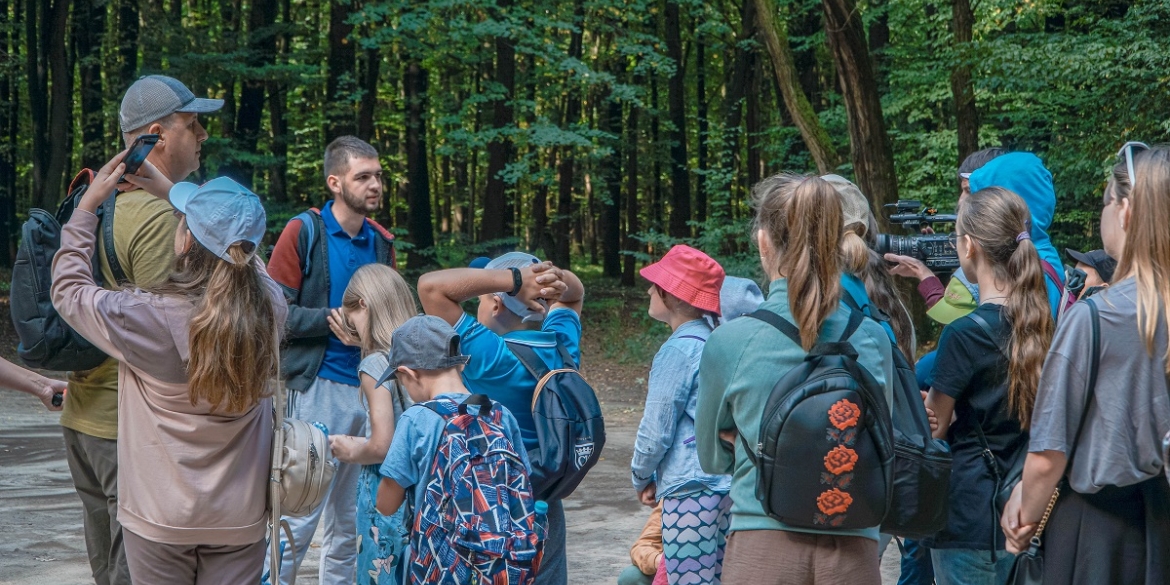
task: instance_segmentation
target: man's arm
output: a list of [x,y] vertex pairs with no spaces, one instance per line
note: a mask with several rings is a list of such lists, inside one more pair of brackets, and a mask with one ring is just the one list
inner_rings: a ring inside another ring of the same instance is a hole
[[[511,270],[492,270],[473,268],[456,268],[431,272],[423,275],[418,282],[418,293],[424,312],[442,318],[454,326],[464,314],[461,303],[481,295],[512,292],[514,284]],[[535,300],[542,298],[559,298],[566,288],[566,283],[562,279],[563,272],[546,262],[521,268],[522,287],[515,297],[534,310],[543,311],[543,307]]]
[[327,336],[330,332],[328,321],[329,307],[315,308],[303,307],[299,305],[301,287],[303,283],[302,267],[297,245],[302,225],[301,220],[293,219],[287,225],[278,239],[268,264],[269,275],[283,288],[289,307],[289,313],[286,326],[286,338],[291,339]]

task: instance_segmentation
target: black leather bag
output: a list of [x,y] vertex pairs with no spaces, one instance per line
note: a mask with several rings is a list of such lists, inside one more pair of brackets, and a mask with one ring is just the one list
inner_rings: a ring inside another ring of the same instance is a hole
[[[1036,534],[1031,538],[1028,549],[1019,554],[1014,562],[1006,585],[1042,585],[1044,573],[1043,543],[1042,537],[1059,496],[1061,488],[1059,487],[1054,491],[1046,510],[1037,528]],[[1069,449],[1067,469],[1071,469],[1071,463],[1084,426],[1088,411],[1094,397],[1097,380],[1100,354],[1100,337],[1098,308],[1092,299],[1086,299],[1091,315],[1091,341],[1093,350],[1090,364],[1089,379],[1089,386],[1086,393],[1084,408],[1073,443]],[[1072,489],[1066,485],[1064,489]]]

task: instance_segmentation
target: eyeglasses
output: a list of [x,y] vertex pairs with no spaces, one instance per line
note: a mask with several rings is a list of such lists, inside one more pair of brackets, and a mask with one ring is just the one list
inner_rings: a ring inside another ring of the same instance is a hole
[[1135,183],[1135,173],[1133,163],[1133,157],[1134,149],[1147,150],[1150,148],[1147,144],[1135,141],[1131,141],[1125,143],[1119,150],[1116,155],[1119,159],[1123,157],[1126,163],[1127,173],[1131,190]]

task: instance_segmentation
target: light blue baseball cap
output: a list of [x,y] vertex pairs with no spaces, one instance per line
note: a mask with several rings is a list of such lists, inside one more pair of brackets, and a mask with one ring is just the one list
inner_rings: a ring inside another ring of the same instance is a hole
[[198,242],[223,260],[234,263],[227,251],[229,247],[237,242],[247,241],[257,249],[266,231],[266,214],[259,197],[230,178],[220,177],[201,185],[185,182],[176,183],[172,188],[169,195],[170,202],[175,209],[186,216],[187,227]]
[[[488,269],[498,269],[521,268],[542,262],[536,256],[522,252],[514,251],[504,254],[491,260],[481,267]],[[538,312],[532,309],[517,299],[504,293],[496,293],[501,298],[505,306],[513,313],[521,317],[522,322],[542,322],[547,312],[547,302],[542,299],[537,301],[545,307],[545,312]]]

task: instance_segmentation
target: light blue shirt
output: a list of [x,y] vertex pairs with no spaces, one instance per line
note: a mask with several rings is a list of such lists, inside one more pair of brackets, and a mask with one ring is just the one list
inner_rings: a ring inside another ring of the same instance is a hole
[[[432,466],[446,427],[446,422],[443,417],[428,408],[422,403],[417,403],[403,413],[397,425],[389,450],[379,470],[380,476],[392,479],[405,489],[411,491],[412,510],[417,511],[424,498],[427,486],[432,479]],[[503,409],[502,422],[505,434],[515,447],[526,468],[530,470],[530,463],[526,452],[520,446],[520,431],[515,419],[507,409]],[[452,393],[439,395],[436,399],[453,399],[461,403],[468,398],[469,394]],[[468,406],[468,412],[478,413],[479,406]]]
[[649,483],[656,482],[656,495],[658,499],[669,496],[681,497],[705,490],[725,493],[730,489],[731,475],[708,475],[701,470],[696,451],[694,421],[698,398],[698,373],[704,345],[712,330],[704,320],[693,320],[678,327],[662,346],[654,358],[650,373],[645,410],[638,429],[631,465],[633,486],[640,493]]

